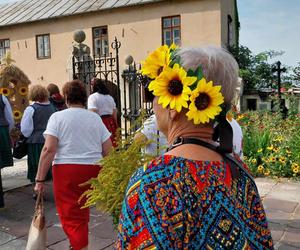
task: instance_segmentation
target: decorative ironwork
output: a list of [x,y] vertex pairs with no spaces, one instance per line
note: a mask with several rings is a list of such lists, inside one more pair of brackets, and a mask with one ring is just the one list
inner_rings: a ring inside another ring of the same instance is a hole
[[141,114],[141,110],[144,110],[146,112],[146,116],[150,116],[152,113],[152,102],[148,101],[145,95],[144,87],[147,83],[149,81],[147,77],[143,76],[140,72],[140,67],[134,63],[130,65],[129,64],[128,68],[123,71],[122,76],[123,80],[122,93],[122,114],[124,126],[125,136],[126,137],[135,131],[138,128],[133,126],[137,124],[135,122]]
[[120,87],[119,59],[119,51],[121,44],[116,37],[111,45],[112,51],[108,54],[103,55],[105,56],[95,55],[92,57],[87,53],[73,53],[72,61],[73,69],[73,79],[79,79],[84,82],[87,86],[88,94],[92,93],[91,92],[91,82],[92,78],[98,78],[106,80],[107,86],[115,101],[120,115],[121,114]]

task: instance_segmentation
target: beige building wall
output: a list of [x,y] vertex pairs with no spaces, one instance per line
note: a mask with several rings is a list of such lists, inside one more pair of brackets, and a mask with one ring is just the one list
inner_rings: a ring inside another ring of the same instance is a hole
[[[127,55],[132,55],[137,63],[144,58],[151,51],[162,44],[161,18],[166,16],[181,15],[181,36],[182,46],[221,45],[222,38],[225,31],[221,31],[221,25],[220,0],[178,0],[126,8],[122,8],[79,15],[46,20],[33,23],[28,23],[16,25],[8,27],[0,27],[0,39],[6,38],[10,38],[12,58],[16,61],[16,65],[22,69],[28,76],[33,83],[39,83],[43,84],[54,83],[61,85],[70,79],[71,75],[71,55],[74,30],[82,29],[86,34],[86,40],[84,43],[92,48],[92,27],[108,25],[109,42],[111,43],[115,36],[121,42],[120,55],[120,63],[121,67],[125,66],[124,60]],[[50,33],[51,55],[51,59],[37,59],[36,52],[36,35]]]
[[238,34],[236,33],[235,20],[236,17],[234,16],[236,15],[235,8],[235,0],[220,0],[221,8],[221,24],[220,22],[221,28],[221,36],[222,46],[225,47],[228,45],[228,15],[230,15],[232,19],[232,43],[231,45],[235,44],[236,39]]

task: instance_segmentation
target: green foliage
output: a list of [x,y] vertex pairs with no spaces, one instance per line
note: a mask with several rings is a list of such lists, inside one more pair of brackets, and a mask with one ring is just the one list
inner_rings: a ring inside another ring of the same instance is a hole
[[240,114],[236,116],[237,121],[241,124],[244,136],[243,139],[243,148],[245,159],[245,161],[255,176],[262,176],[285,177],[300,178],[300,134],[299,136],[300,118],[298,114],[290,114],[286,119],[282,119],[281,113],[277,112],[272,113],[268,112],[247,112],[249,113]]
[[293,72],[292,73],[291,78],[296,84],[296,85],[300,86],[300,63],[299,61],[297,66],[293,68]]
[[150,142],[138,141],[134,140],[133,135],[125,139],[119,139],[118,146],[111,151],[108,156],[104,157],[100,162],[102,168],[97,178],[93,178],[86,183],[91,185],[91,188],[85,192],[82,196],[87,198],[87,200],[84,207],[89,207],[94,205],[98,208],[111,214],[115,224],[118,222],[119,216],[121,210],[122,202],[124,198],[127,186],[131,176],[137,169],[153,158],[153,156],[143,154],[140,149],[144,147]]
[[241,46],[232,46],[228,47],[228,49],[238,62],[240,70],[240,76],[243,80],[245,85],[245,89],[255,89],[272,87],[276,87],[273,82],[274,82],[274,77],[272,71],[272,66],[274,66],[267,61],[285,53],[282,51],[275,51],[271,50],[260,53],[256,55],[253,54],[250,49],[245,46],[239,45]]

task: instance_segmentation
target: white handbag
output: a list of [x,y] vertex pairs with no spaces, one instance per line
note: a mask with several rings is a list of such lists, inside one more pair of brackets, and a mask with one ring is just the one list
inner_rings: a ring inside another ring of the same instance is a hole
[[27,247],[26,245],[26,250],[46,250],[46,242],[47,238],[46,233],[46,222],[44,214],[44,209],[43,196],[40,192],[37,197],[34,215],[32,221],[29,232],[28,236]]

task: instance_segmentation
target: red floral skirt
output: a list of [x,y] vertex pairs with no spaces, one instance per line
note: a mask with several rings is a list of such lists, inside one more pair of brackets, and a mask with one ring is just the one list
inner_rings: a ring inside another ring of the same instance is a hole
[[102,115],[101,117],[103,122],[108,130],[111,132],[111,138],[112,144],[115,148],[117,145],[116,138],[116,134],[118,127],[118,125],[113,118],[113,116],[111,115]]
[[85,199],[81,200],[79,204],[78,200],[83,192],[87,190],[89,186],[80,187],[79,185],[89,180],[89,179],[97,176],[101,167],[98,165],[65,164],[64,164],[53,165],[52,171],[53,177],[53,185],[55,201],[57,210],[63,229],[70,241],[70,243],[74,250],[80,250],[88,245],[88,234],[89,212],[89,208],[81,209],[81,208],[85,203]]

